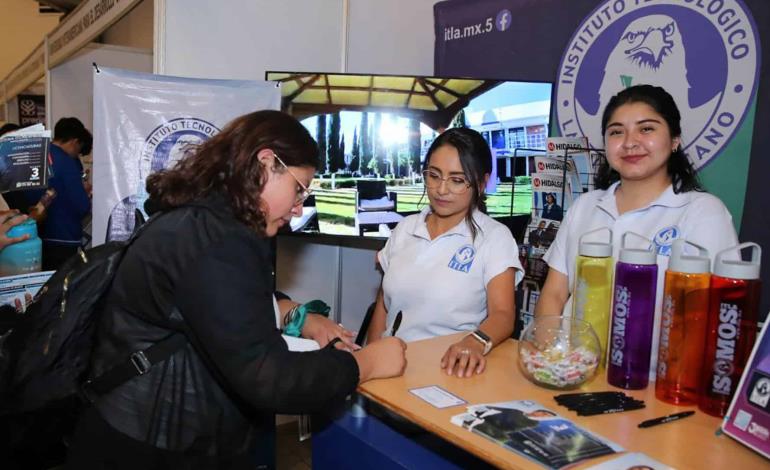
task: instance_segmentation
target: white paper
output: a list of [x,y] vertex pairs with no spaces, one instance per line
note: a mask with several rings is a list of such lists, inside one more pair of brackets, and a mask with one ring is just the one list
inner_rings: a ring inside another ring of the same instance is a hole
[[437,408],[446,408],[465,404],[465,401],[440,387],[434,385],[409,390],[413,394]]
[[619,457],[588,468],[587,470],[607,470],[628,469],[641,468],[639,469],[662,470],[674,470],[673,468],[658,461],[642,453],[627,453]]

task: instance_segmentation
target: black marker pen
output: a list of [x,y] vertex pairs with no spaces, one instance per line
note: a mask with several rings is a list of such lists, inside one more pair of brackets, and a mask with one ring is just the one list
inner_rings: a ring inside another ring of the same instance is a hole
[[402,315],[403,317],[402,311],[399,311],[396,315],[396,317],[392,326],[391,335],[391,336],[395,336],[397,331],[400,326],[402,319]]
[[669,415],[662,417],[652,419],[641,422],[638,426],[640,428],[645,428],[674,421],[688,417],[693,415],[696,411],[685,411],[683,412],[677,413]]

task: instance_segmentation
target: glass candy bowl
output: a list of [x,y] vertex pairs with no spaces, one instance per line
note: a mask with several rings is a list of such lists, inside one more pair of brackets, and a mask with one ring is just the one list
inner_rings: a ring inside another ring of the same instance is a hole
[[554,315],[537,316],[524,331],[519,342],[519,365],[524,375],[535,384],[548,388],[561,390],[576,388],[594,376],[600,361],[601,349],[599,341],[592,327],[585,321]]

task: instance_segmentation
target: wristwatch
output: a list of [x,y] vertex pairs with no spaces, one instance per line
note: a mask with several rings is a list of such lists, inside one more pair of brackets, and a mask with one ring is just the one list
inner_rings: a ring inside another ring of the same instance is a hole
[[472,337],[478,341],[484,346],[483,355],[487,355],[492,348],[493,344],[489,336],[482,331],[478,329],[468,335]]

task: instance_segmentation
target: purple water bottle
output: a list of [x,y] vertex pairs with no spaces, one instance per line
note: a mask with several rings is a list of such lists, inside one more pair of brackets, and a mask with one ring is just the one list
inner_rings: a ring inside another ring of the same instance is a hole
[[[649,240],[633,232],[627,232],[623,235],[615,275],[609,355],[607,365],[607,381],[612,385],[627,389],[643,389],[648,385],[655,309],[657,274],[656,254]],[[633,249],[626,246],[627,235],[632,235],[646,241],[648,249]]]

